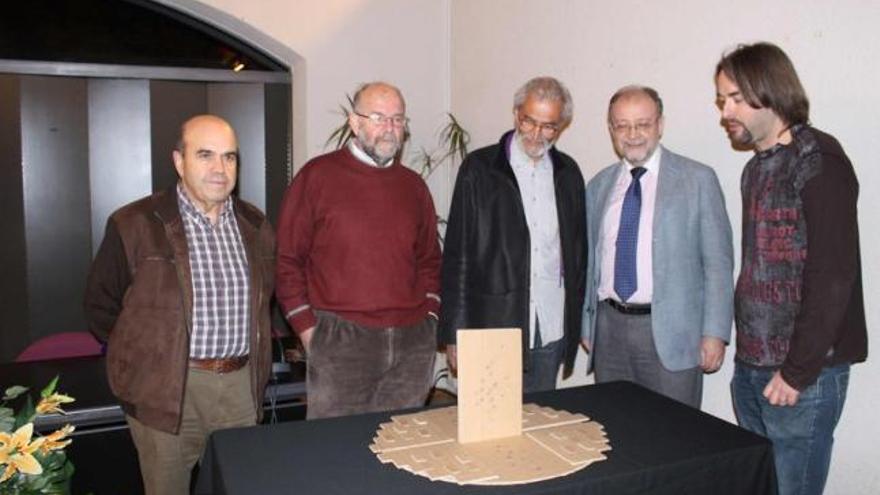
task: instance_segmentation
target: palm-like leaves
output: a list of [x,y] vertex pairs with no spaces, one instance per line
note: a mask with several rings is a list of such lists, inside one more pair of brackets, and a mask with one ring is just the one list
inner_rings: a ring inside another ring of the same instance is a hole
[[[429,151],[422,147],[413,156],[411,162],[413,167],[425,180],[443,163],[449,159],[461,162],[467,154],[470,137],[468,133],[451,113],[446,113],[449,121],[440,131],[438,137],[438,146],[437,150]],[[340,125],[334,129],[324,144],[324,148],[340,149],[348,144],[355,136],[349,124],[349,117],[353,111],[354,103],[350,95],[346,94],[348,106],[339,105],[339,113],[344,119]],[[408,140],[410,134],[407,128],[404,141]]]
[[340,104],[340,114],[345,118],[342,124],[334,130],[325,142],[324,147],[326,148],[332,144],[333,144],[333,149],[340,149],[348,144],[348,143],[354,136],[353,132],[349,125],[349,117],[353,110],[354,104],[350,95],[346,94],[349,105],[347,108]]

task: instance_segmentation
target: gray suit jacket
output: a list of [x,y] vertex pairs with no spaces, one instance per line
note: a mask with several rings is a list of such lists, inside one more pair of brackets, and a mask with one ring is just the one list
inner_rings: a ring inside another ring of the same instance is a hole
[[[731,229],[720,184],[714,171],[707,166],[662,148],[657,187],[652,241],[653,275],[652,327],[655,344],[662,364],[672,372],[694,367],[700,364],[700,344],[702,336],[713,336],[729,342],[733,316],[733,250]],[[586,202],[588,245],[588,263],[582,337],[588,341],[593,351],[601,265],[601,224],[606,212],[610,192],[622,168],[619,162],[604,169],[591,179],[586,188]]]

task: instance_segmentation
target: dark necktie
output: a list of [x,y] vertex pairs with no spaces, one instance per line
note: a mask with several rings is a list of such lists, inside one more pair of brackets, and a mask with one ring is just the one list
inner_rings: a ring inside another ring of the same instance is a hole
[[621,211],[616,247],[614,270],[614,289],[620,298],[622,302],[626,302],[637,289],[637,261],[636,256],[641,205],[641,195],[640,178],[647,170],[643,167],[636,167],[631,170],[632,180],[626,191]]

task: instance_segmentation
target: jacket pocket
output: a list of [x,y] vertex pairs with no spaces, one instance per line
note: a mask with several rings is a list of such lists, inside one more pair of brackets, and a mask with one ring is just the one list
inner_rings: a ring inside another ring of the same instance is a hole
[[178,309],[182,307],[182,290],[177,272],[177,267],[174,258],[158,255],[147,255],[138,259],[132,283],[128,288],[124,296],[123,307],[144,308]]

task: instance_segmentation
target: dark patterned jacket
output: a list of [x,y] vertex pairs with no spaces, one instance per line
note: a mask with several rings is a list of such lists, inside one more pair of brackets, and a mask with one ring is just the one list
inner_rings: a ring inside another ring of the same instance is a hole
[[736,358],[740,363],[761,368],[780,369],[785,382],[799,390],[811,385],[825,366],[864,361],[867,355],[867,337],[862,290],[857,211],[858,184],[852,165],[837,140],[829,135],[806,125],[792,127],[792,142],[759,152],[746,164],[741,183],[743,206],[742,262],[735,295],[737,340]]

